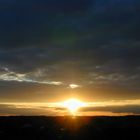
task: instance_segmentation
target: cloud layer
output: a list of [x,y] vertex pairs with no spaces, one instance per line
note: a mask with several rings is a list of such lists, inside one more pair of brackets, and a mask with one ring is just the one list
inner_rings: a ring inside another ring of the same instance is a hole
[[[121,99],[140,99],[140,55],[140,25],[140,13],[139,9],[140,3],[138,0],[105,0],[55,0],[33,0],[35,1],[27,0],[18,2],[14,0],[0,0],[0,8],[1,12],[0,17],[0,69],[0,102],[7,101],[43,101],[51,99],[53,100],[68,97],[71,95],[80,96],[87,99],[96,100]],[[70,89],[70,85],[78,85],[78,88]]]
[[[85,107],[81,107],[77,112],[76,115],[96,116],[100,115],[104,116],[109,115],[113,116],[126,115],[140,115],[140,100],[124,100],[120,101],[113,101],[101,102],[97,102],[91,103],[87,102]],[[4,104],[0,104],[0,115],[40,115],[47,115],[56,116],[71,115],[71,113],[60,103],[2,103]]]

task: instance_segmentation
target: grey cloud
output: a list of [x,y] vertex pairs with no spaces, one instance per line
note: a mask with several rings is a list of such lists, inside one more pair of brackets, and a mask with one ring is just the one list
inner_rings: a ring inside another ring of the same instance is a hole
[[89,41],[88,38],[95,41],[102,42],[107,42],[115,38],[119,38],[129,40],[139,40],[139,25],[138,27],[140,21],[138,17],[139,17],[139,8],[140,3],[136,0],[126,1],[125,0],[121,1],[115,0],[114,2],[110,1],[94,0],[76,0],[66,1],[62,0],[56,1],[44,1],[42,0],[40,1],[37,0],[33,2],[31,1],[18,2],[12,1],[1,2],[1,11],[4,12],[6,11],[7,13],[0,16],[1,20],[1,39],[0,44],[5,47],[8,46],[8,48],[15,47],[32,45],[33,44],[43,44],[44,42],[48,44],[62,44],[67,45],[71,42],[75,42],[73,36],[77,38],[76,40],[79,40],[79,38],[87,38],[87,42]]
[[43,80],[38,80],[37,78],[42,75],[42,72],[40,71],[36,71],[38,72],[31,74],[33,73],[26,74],[22,74],[11,71],[7,68],[3,68],[7,71],[4,73],[0,74],[0,80],[3,81],[13,81],[22,82],[33,83],[44,84],[57,85],[61,85],[64,83],[57,81]]
[[[71,83],[82,85],[82,89],[87,90],[90,96],[95,94],[92,94],[97,88],[110,87],[117,91],[114,95],[122,97],[128,91],[132,92],[127,94],[135,97],[135,98],[139,97],[140,90],[139,86],[140,80],[140,71],[139,67],[140,57],[139,58],[140,50],[140,25],[139,11],[140,2],[137,0],[112,0],[114,1],[106,0],[73,0],[69,1],[63,0],[54,0],[40,1],[36,0],[33,2],[30,0],[20,1],[18,2],[13,0],[9,1],[0,0],[0,8],[1,12],[0,19],[1,19],[0,26],[0,67],[7,68],[12,72],[5,72],[5,70],[1,68],[0,69],[1,84],[0,95],[11,91],[3,88],[8,86],[12,89],[12,93],[14,92],[10,82],[13,82],[18,87],[19,83],[21,88],[21,80],[24,88],[28,82],[29,85],[36,85],[41,86],[46,83],[45,89],[48,88],[48,84],[58,84],[54,81],[64,83],[67,85]],[[6,84],[2,84],[4,79]],[[30,92],[26,88],[26,92]],[[107,96],[103,92],[102,95]],[[112,98],[114,93],[112,92]]]
[[118,113],[129,113],[136,114],[140,114],[140,106],[138,105],[125,105],[123,106],[112,106],[98,107],[88,107],[82,108],[79,110],[83,112],[87,112],[94,111],[92,112],[97,111],[105,112],[104,111],[106,112],[107,110],[107,112]]
[[[65,108],[55,107],[40,106],[34,105],[36,106],[32,106],[28,105],[29,106],[21,105],[17,105],[5,104],[0,104],[0,115],[50,115],[54,116],[55,115],[63,115],[68,113],[66,109]],[[131,114],[136,115],[140,114],[140,106],[138,105],[129,105],[123,106],[117,105],[119,106],[115,106],[95,107],[85,107],[78,110],[78,112],[82,114],[83,113],[88,114],[90,111],[89,116],[91,112],[99,112],[103,113],[108,112],[116,114]],[[101,114],[104,115],[106,114]]]
[[12,115],[17,115],[15,116],[20,115],[24,115],[24,116],[28,115],[28,116],[32,115],[30,116],[35,115],[45,115],[49,116],[49,115],[53,116],[59,114],[59,115],[61,114],[57,113],[58,112],[54,110],[56,109],[50,108],[48,106],[48,108],[32,107],[31,108],[21,107],[19,108],[13,105],[6,105],[0,104],[0,115],[7,115],[11,116]]
[[[15,61],[22,57],[22,61],[20,60],[19,62],[23,62],[19,65],[15,64],[14,61],[7,61],[4,59],[0,61],[6,64],[4,65],[1,64],[1,67],[5,67],[10,69],[13,73],[11,76],[9,72],[5,72],[7,78],[13,78],[10,80],[21,80],[25,82],[35,82],[39,84],[43,84],[48,82],[52,82],[51,84],[56,84],[52,81],[60,82],[68,84],[67,85],[74,82],[75,83],[86,87],[87,86],[90,88],[87,91],[91,90],[91,93],[99,87],[101,88],[106,86],[109,87],[115,87],[114,90],[119,89],[126,89],[125,92],[129,90],[133,92],[134,96],[139,96],[139,83],[140,79],[139,72],[139,46],[138,48],[139,43],[137,43],[136,47],[132,47],[133,42],[130,47],[126,47],[118,46],[111,48],[111,46],[99,47],[76,47],[78,48],[72,47],[62,47],[58,48],[53,47],[49,47],[45,49],[31,48],[15,50],[8,52],[4,51],[8,59],[9,55],[16,58]],[[117,96],[121,96],[122,92],[118,90]],[[0,73],[4,74],[4,70],[2,68]],[[34,53],[32,56],[32,51]],[[131,61],[128,59],[131,58]]]

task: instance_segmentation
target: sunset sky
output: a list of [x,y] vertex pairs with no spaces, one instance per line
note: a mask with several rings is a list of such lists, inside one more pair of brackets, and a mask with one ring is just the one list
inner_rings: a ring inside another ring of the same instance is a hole
[[79,112],[80,115],[115,115],[136,114],[140,114],[140,7],[140,0],[19,0],[0,0],[0,115],[63,115],[68,114],[66,110],[60,107],[57,103],[62,102],[71,98],[76,98],[87,103],[88,106],[80,109]]

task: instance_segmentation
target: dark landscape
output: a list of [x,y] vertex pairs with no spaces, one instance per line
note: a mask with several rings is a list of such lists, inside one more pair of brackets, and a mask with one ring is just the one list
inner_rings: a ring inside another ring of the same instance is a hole
[[74,140],[80,140],[78,139],[85,140],[118,140],[122,139],[125,140],[130,139],[135,140],[135,139],[139,140],[140,138],[140,116],[134,116],[112,117],[104,117],[106,116],[98,117],[83,117],[85,116],[77,117],[66,116],[60,117],[56,117],[34,116],[11,116],[13,117],[6,116],[8,117],[3,116],[5,117],[0,117],[0,140]]

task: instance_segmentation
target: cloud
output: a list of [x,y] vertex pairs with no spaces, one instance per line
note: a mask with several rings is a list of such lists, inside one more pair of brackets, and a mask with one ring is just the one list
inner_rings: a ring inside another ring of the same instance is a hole
[[[29,74],[22,74],[11,71],[7,68],[2,68],[6,71],[5,72],[0,74],[0,80],[3,81],[15,81],[20,82],[35,83],[41,84],[56,85],[61,85],[64,83],[57,81],[51,81],[47,80],[49,81],[45,80],[43,81],[35,79],[36,75],[34,76],[31,74],[32,75]],[[32,78],[31,76],[32,76],[34,77]]]
[[51,116],[64,115],[66,114],[66,110],[61,108],[61,109],[54,104],[44,103],[45,104],[37,103],[6,103],[4,104],[0,104],[0,115],[4,115],[5,116],[10,115],[8,116],[13,115],[22,115],[26,116],[26,115],[28,116],[33,115],[37,116],[44,115]]
[[104,106],[100,107],[89,107],[81,108],[80,111],[84,113],[85,111],[88,115],[88,112],[94,112],[92,113],[97,112],[106,112],[117,113],[115,114],[119,113],[117,114],[121,113],[128,114],[140,115],[140,110],[139,112],[140,108],[140,105],[127,105],[125,106],[110,106],[102,107]]
[[[90,103],[86,102],[87,106],[83,107],[78,110],[77,115],[94,115],[115,115],[139,115],[140,113],[140,100],[124,100],[120,101],[111,101],[99,103],[98,102],[94,103]],[[58,102],[54,103],[1,103],[0,106],[0,115],[51,115],[55,116],[64,115],[69,115],[69,111],[65,108]]]
[[81,85],[72,84],[71,85],[70,83],[69,88],[73,89],[81,87],[79,86]]
[[55,0],[50,1],[50,0],[45,1],[41,0],[37,0],[33,2],[31,0],[22,2],[16,2],[13,0],[11,1],[1,2],[1,11],[4,13],[6,12],[7,14],[2,14],[1,16],[0,30],[1,28],[1,37],[0,42],[1,46],[8,47],[8,48],[13,47],[31,46],[36,44],[40,45],[45,44],[60,44],[64,44],[68,45],[70,42],[75,44],[79,40],[84,42],[88,42],[92,40],[100,42],[107,42],[113,38],[119,39],[118,38],[129,40],[139,40],[139,28],[138,23],[140,22],[139,18],[139,8],[138,8],[140,4],[137,0],[133,0],[118,2],[118,0],[114,0],[114,2],[109,1],[95,0],[71,0],[66,1],[62,0],[57,1]]
[[[65,90],[65,87],[67,87],[72,83],[81,87],[79,88],[75,88],[73,92],[80,96],[84,95],[87,98],[100,98],[98,99],[119,98],[128,99],[140,97],[140,64],[139,66],[140,58],[139,56],[140,52],[140,18],[139,9],[140,3],[138,0],[120,1],[116,0],[112,1],[108,0],[66,0],[36,0],[33,2],[30,0],[15,2],[15,0],[7,1],[0,0],[0,9],[2,14],[0,16],[0,66],[0,93],[1,99],[10,100],[9,96],[15,98],[23,92],[25,96],[28,92],[32,97],[32,101],[36,97],[36,93],[46,93],[50,97],[51,93],[53,98],[60,94],[65,97],[69,95],[69,89]],[[50,91],[50,86],[54,86],[55,86]],[[103,90],[98,93],[97,90]],[[46,94],[43,98],[47,98]]]

